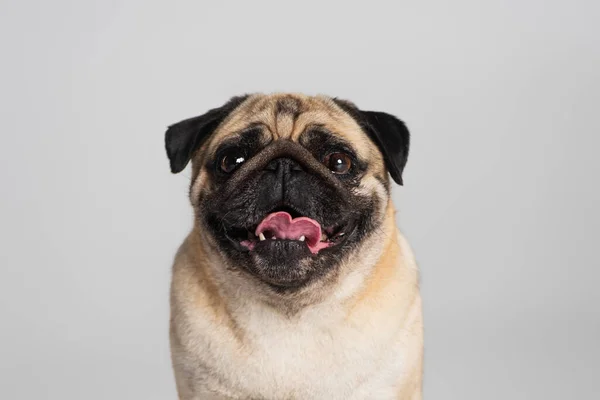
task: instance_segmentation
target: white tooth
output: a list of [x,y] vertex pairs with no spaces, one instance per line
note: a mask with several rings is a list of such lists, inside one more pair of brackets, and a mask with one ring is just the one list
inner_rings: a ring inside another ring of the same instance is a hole
[[341,236],[339,237],[344,236],[345,233],[341,232],[343,233],[341,233],[337,236]]
[[266,239],[263,233],[261,233],[263,232],[259,233],[259,237],[260,241],[264,241]]
[[273,240],[277,240],[277,237],[273,236],[272,239]]
[[300,237],[299,240],[301,241],[305,241],[305,236],[304,235]]

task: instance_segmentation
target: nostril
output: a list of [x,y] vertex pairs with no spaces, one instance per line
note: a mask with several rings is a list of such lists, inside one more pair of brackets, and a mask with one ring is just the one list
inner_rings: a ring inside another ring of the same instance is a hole
[[278,158],[270,161],[264,169],[268,171],[278,171],[282,169],[289,172],[298,172],[304,170],[300,164],[293,159],[285,158]]
[[265,168],[265,170],[272,171],[277,171],[279,167],[279,160],[275,159],[277,160],[272,160]]

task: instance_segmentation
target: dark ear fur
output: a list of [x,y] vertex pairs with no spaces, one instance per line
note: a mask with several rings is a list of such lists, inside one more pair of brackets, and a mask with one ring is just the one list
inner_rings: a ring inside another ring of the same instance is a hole
[[391,176],[397,184],[403,185],[402,173],[406,164],[409,151],[410,135],[405,123],[394,116],[383,112],[365,111],[360,110],[351,103],[337,99],[333,100],[345,111],[354,118],[379,148],[384,158],[388,170]]
[[223,120],[236,108],[249,97],[247,96],[234,97],[221,107],[212,109],[202,115],[181,121],[168,127],[165,136],[165,142],[167,154],[170,161],[171,173],[179,173],[184,169],[192,157],[194,153],[201,145],[214,131]]

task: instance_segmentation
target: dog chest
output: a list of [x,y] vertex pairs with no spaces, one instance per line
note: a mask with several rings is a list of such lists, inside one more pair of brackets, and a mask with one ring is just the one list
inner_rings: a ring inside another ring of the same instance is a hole
[[332,399],[373,398],[365,394],[377,395],[378,399],[396,398],[397,390],[396,386],[403,367],[401,342],[392,333],[398,330],[367,330],[354,326],[336,323],[327,323],[327,319],[317,319],[297,321],[288,321],[275,317],[254,319],[249,315],[245,322],[247,335],[241,348],[235,349],[219,335],[212,335],[212,340],[202,341],[203,345],[193,351],[202,359],[202,363],[210,373],[202,379],[202,385],[226,393],[233,393],[240,398],[255,397],[297,399]]

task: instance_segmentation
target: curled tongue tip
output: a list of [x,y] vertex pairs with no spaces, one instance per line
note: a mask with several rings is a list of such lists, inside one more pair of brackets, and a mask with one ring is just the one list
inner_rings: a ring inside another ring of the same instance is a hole
[[281,239],[297,240],[306,242],[311,252],[316,253],[316,247],[321,238],[321,225],[316,221],[307,217],[300,217],[293,219],[289,213],[282,211],[268,214],[258,226],[255,233],[263,241],[263,237]]

